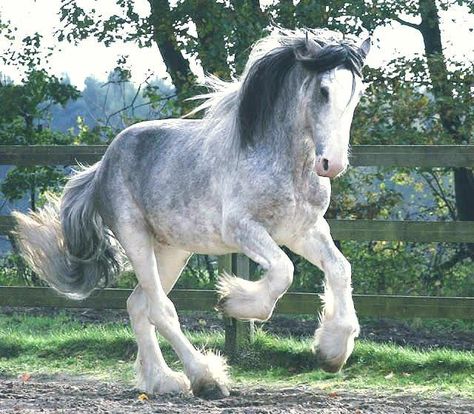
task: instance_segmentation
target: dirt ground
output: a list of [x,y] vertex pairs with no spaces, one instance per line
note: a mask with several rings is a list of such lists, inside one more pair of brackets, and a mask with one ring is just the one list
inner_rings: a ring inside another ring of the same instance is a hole
[[139,393],[116,384],[107,384],[89,380],[80,380],[72,378],[53,378],[40,381],[0,380],[0,412],[5,414],[16,413],[61,413],[65,414],[106,413],[224,413],[228,414],[239,413],[251,414],[276,413],[329,413],[333,414],[358,413],[396,414],[401,413],[474,413],[474,401],[440,398],[420,398],[410,394],[388,395],[375,395],[364,393],[355,393],[343,392],[331,393],[306,386],[300,386],[288,388],[248,388],[238,387],[233,390],[230,397],[216,401],[208,401],[189,396],[162,396],[143,401],[139,399]]

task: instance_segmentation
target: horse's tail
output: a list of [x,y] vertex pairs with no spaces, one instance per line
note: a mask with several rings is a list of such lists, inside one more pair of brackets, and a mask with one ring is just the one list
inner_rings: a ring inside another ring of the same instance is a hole
[[17,212],[13,213],[17,221],[16,235],[21,254],[36,273],[56,290],[72,299],[82,299],[88,296],[94,288],[107,286],[120,269],[120,252],[108,229],[104,225],[103,221],[96,209],[94,199],[97,167],[101,164],[98,163],[77,173],[68,181],[61,199],[50,196],[47,205],[37,212],[26,214]]

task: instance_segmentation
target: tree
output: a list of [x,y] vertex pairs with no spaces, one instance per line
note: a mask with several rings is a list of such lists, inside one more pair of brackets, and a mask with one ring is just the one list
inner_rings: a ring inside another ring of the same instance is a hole
[[[474,14],[474,7],[471,1],[444,0],[437,2],[433,0],[412,0],[408,2],[391,1],[375,2],[365,8],[359,16],[364,26],[371,30],[380,24],[384,25],[394,21],[418,31],[422,36],[424,44],[424,59],[416,59],[411,62],[402,61],[404,67],[398,69],[398,74],[402,73],[401,80],[407,72],[411,75],[411,83],[419,88],[425,88],[427,93],[431,95],[434,104],[435,122],[439,124],[440,133],[434,139],[436,143],[467,144],[471,142],[474,134],[474,108],[472,104],[472,95],[471,86],[474,81],[474,70],[471,64],[466,65],[462,63],[448,60],[444,52],[440,24],[439,11],[444,10],[454,5],[464,5]],[[474,174],[472,169],[466,168],[455,168],[453,172],[455,193],[456,215],[455,219],[463,221],[474,221]],[[468,255],[474,260],[474,245],[472,244],[460,253],[460,257]],[[420,21],[415,23],[406,19]]]
[[[21,84],[16,85],[4,79],[0,86],[0,105],[3,109],[0,115],[0,143],[6,145],[63,144],[70,142],[72,137],[49,129],[46,122],[46,115],[51,106],[56,104],[65,105],[70,99],[76,99],[79,95],[79,91],[71,85],[63,82],[55,76],[49,74],[40,66],[46,63],[49,56],[49,51],[45,55],[41,47],[41,36],[37,33],[22,39],[23,49],[15,51],[9,49],[2,54],[4,62],[14,66],[24,73]],[[63,182],[64,173],[56,167],[44,166],[46,167],[16,167],[10,170],[1,185],[1,190],[8,200],[21,199],[25,193],[29,193],[31,210],[36,210],[37,190],[43,192],[52,187],[58,188]],[[14,40],[12,35],[9,40]]]
[[[263,13],[257,0],[233,0],[229,2],[213,2],[198,0],[184,0],[171,7],[169,0],[148,0],[150,9],[148,15],[140,16],[135,10],[133,0],[121,0],[117,2],[122,14],[115,14],[104,18],[98,11],[92,8],[87,10],[81,7],[75,2],[63,0],[60,11],[61,20],[65,26],[58,31],[58,39],[76,42],[92,36],[108,45],[118,40],[134,42],[141,47],[157,46],[183,106],[185,98],[197,92],[196,85],[196,75],[190,69],[190,58],[196,58],[207,72],[226,79],[243,68],[249,46],[261,36],[261,32],[268,22],[268,16]],[[188,29],[193,26],[196,33]]]
[[175,3],[168,0],[148,0],[149,13],[141,16],[136,10],[133,0],[120,0],[116,2],[121,12],[104,17],[96,8],[85,9],[72,0],[61,0],[60,16],[63,26],[57,32],[58,39],[76,43],[88,37],[94,37],[108,46],[117,41],[134,42],[140,47],[148,47],[157,46],[179,96],[183,99],[195,90],[196,74],[191,71],[190,59],[196,59],[202,66],[205,72],[226,79],[242,72],[252,44],[259,39],[272,23],[284,27],[327,27],[344,30],[360,31],[360,24],[354,24],[352,12],[358,11],[361,5],[355,7],[343,0],[302,0],[295,6],[291,0],[283,0],[263,7],[259,0],[234,0],[224,1],[182,0]]

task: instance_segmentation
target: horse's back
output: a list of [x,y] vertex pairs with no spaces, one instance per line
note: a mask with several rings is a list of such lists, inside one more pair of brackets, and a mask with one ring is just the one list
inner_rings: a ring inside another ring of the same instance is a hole
[[165,161],[169,153],[177,152],[182,146],[195,145],[196,136],[199,130],[200,120],[171,119],[140,122],[131,126],[120,132],[112,142],[104,155],[104,162],[107,162],[109,158],[114,158],[119,156],[123,164],[128,161],[137,164],[144,162],[161,161]]
[[134,125],[121,132],[110,145],[103,158],[99,172],[98,195],[101,213],[112,228],[123,219],[138,220],[143,219],[152,230],[156,238],[164,243],[173,245],[180,241],[183,247],[189,248],[204,242],[209,237],[209,244],[220,244],[220,219],[218,189],[214,182],[216,174],[208,149],[207,138],[200,133],[200,120],[177,120],[149,121]]

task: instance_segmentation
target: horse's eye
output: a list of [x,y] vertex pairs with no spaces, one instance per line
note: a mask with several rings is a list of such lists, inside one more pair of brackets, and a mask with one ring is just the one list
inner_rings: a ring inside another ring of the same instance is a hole
[[326,102],[329,100],[329,91],[327,87],[321,87],[320,89],[320,93],[323,100]]

